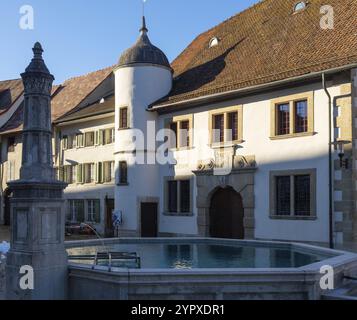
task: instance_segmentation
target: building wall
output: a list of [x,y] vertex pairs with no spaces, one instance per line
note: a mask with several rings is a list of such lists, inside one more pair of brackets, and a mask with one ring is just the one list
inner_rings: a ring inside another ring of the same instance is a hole
[[[243,141],[236,153],[242,156],[255,156],[257,167],[254,181],[255,215],[255,238],[268,239],[325,242],[329,241],[328,171],[328,99],[320,83],[276,91],[198,108],[161,116],[159,120],[159,128],[165,127],[165,120],[177,115],[188,115],[193,113],[194,121],[194,147],[187,151],[173,151],[175,158],[178,162],[176,166],[166,166],[160,168],[160,208],[163,208],[163,182],[166,176],[182,176],[193,175],[192,171],[196,170],[199,160],[214,158],[214,151],[210,146],[208,129],[209,119],[209,110],[230,106],[243,105]],[[316,169],[316,219],[302,220],[280,220],[271,219],[269,215],[269,184],[271,171],[289,171],[298,169]],[[314,135],[278,140],[270,139],[271,133],[271,100],[304,92],[312,92],[314,104]],[[188,234],[197,235],[197,210],[196,195],[197,190],[195,186],[194,195],[193,216],[173,217],[164,215],[162,211],[160,217],[160,233]],[[341,96],[341,80],[328,83],[329,90],[334,100]]]
[[[100,200],[100,214],[101,218],[99,224],[92,223],[100,234],[104,234],[106,217],[106,209],[105,202],[106,198],[110,199],[114,199],[114,180],[109,183],[97,183],[95,182],[87,184],[79,183],[70,184],[65,190],[64,196],[67,202],[67,210],[69,210],[69,200]],[[67,150],[63,150],[63,143],[61,143],[60,162],[63,165],[94,163],[114,161],[114,143],[106,145],[98,145],[90,147],[76,148]],[[114,116],[89,121],[87,120],[82,122],[69,124],[60,125],[57,129],[58,135],[64,136],[79,133],[93,132],[101,130],[114,128]]]
[[[135,158],[132,151],[136,148],[138,156],[146,158],[148,156],[155,156],[155,142],[151,144],[147,144],[147,137],[151,134],[147,131],[148,121],[155,125],[157,121],[157,114],[148,112],[147,107],[152,103],[169,93],[172,85],[172,72],[166,68],[148,65],[141,66],[121,68],[115,71],[116,115],[116,139],[115,152],[116,166],[121,161],[127,161],[129,168],[128,180],[128,185],[117,186],[115,193],[115,209],[123,213],[123,224],[120,228],[119,234],[125,236],[140,235],[140,202],[152,201],[156,201],[160,195],[159,167],[154,160],[154,165],[147,165],[145,160],[140,166],[135,162]],[[125,130],[120,130],[119,125],[119,109],[126,106],[128,110],[129,128]],[[135,147],[132,142],[136,138],[137,130],[141,130],[144,144],[140,144],[138,139]],[[153,135],[155,136],[156,129],[153,127]]]

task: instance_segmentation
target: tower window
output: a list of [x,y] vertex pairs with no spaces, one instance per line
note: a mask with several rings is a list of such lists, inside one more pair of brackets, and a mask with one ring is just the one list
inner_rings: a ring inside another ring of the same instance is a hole
[[128,127],[128,108],[126,107],[124,107],[120,109],[119,116],[119,129],[127,129]]
[[119,164],[119,185],[124,185],[128,184],[128,165],[126,161],[120,161]]

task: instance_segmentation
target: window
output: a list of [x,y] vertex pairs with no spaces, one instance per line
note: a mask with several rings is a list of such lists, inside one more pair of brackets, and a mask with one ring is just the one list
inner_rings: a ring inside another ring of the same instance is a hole
[[300,133],[307,132],[308,130],[308,115],[307,104],[307,100],[301,100],[303,101],[298,101],[294,103],[295,119],[295,131],[296,133]]
[[238,139],[238,112],[230,112],[232,113],[228,113],[228,135],[230,135],[228,139],[228,140],[233,141],[239,140]]
[[103,133],[103,145],[106,145],[111,144],[115,142],[115,134],[114,129],[105,129],[107,130],[103,130],[102,135]]
[[16,142],[16,138],[14,137],[9,137],[7,141],[8,152],[14,152],[15,150]]
[[276,198],[277,208],[277,215],[285,216],[286,215],[290,215],[291,205],[291,191],[290,184],[291,180],[290,176],[279,176],[281,177],[276,177],[276,194],[277,200]]
[[179,138],[180,143],[179,147],[181,148],[185,148],[190,146],[190,138],[189,134],[190,126],[190,122],[187,120],[180,122],[180,140]]
[[172,213],[178,212],[178,181],[168,181],[168,210],[171,214]]
[[177,214],[181,213],[186,214],[191,213],[192,210],[191,205],[191,196],[192,198],[191,189],[191,180],[187,179],[179,180],[169,180],[169,178],[166,182],[165,191],[166,207],[166,211],[170,214]]
[[190,181],[188,180],[183,180],[185,181],[180,181],[180,211],[184,213],[189,213],[191,208],[190,201],[191,196],[190,189]]
[[68,166],[64,166],[63,169],[63,181],[69,184],[72,184],[73,182],[73,166],[69,165]]
[[114,169],[114,162],[104,162],[103,165],[103,182],[105,183],[109,183],[113,181]]
[[287,97],[276,99],[272,101],[271,126],[271,139],[280,139],[310,135],[314,135],[314,116],[313,97],[313,93],[307,93],[305,94],[299,94]]
[[278,105],[277,106],[278,121],[277,134],[280,135],[285,135],[290,133],[290,108],[289,104],[280,104]]
[[171,148],[177,148],[178,146],[178,135],[177,124],[178,123],[174,122],[170,124],[171,136],[171,140],[170,138],[171,144],[170,142]]
[[62,143],[63,149],[65,150],[69,150],[75,148],[76,148],[77,142],[76,135],[72,135],[67,135],[63,136]]
[[77,148],[81,148],[84,147],[84,136],[81,132],[81,134],[77,134],[76,137],[76,146]]
[[84,169],[84,183],[93,183],[95,179],[94,178],[94,169],[95,165],[92,163],[88,164],[85,164],[83,165]]
[[310,170],[295,170],[290,172],[286,171],[276,172],[272,172],[270,179],[271,217],[274,218],[284,218],[288,219],[295,218],[295,219],[312,218],[316,218],[316,169]]
[[124,185],[128,184],[128,166],[126,161],[120,161],[119,164],[119,185]]
[[221,115],[214,115],[213,118],[213,142],[216,143],[224,142],[224,114],[219,114]]
[[69,200],[69,209],[68,213],[67,218],[68,221],[73,223],[80,222],[84,222],[85,219],[84,214],[84,200]]
[[299,176],[295,176],[294,179],[294,192],[295,190],[294,198],[294,203],[295,215],[298,216],[310,216],[311,212],[310,211],[310,176],[308,175],[303,175]]
[[211,142],[212,144],[233,143],[239,143],[240,140],[242,140],[243,132],[243,106],[237,106],[235,107],[223,108],[219,110],[210,113],[210,122]]
[[95,141],[95,133],[93,132],[89,132],[85,133],[85,147],[90,147],[94,146],[95,142],[94,139]]
[[100,223],[100,200],[87,200],[87,221],[89,222]]
[[192,131],[193,115],[186,115],[184,116],[180,116],[174,117],[167,127],[171,130],[169,139],[171,148],[177,149],[181,149],[190,148],[192,145],[192,137],[193,129]]
[[128,127],[128,108],[126,107],[122,108],[120,108],[119,117],[119,129],[127,129]]

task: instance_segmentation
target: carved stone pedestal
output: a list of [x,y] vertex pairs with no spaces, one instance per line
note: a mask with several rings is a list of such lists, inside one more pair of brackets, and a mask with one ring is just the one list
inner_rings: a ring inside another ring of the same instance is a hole
[[[64,218],[62,194],[66,184],[59,183],[38,183],[17,181],[9,184],[13,192],[13,197],[11,200],[12,216],[11,249],[7,257],[6,277],[7,281],[7,299],[26,300],[59,299],[65,299],[67,296],[67,257],[64,245],[65,223]],[[24,290],[20,286],[20,280],[24,275],[19,273],[22,266],[30,266],[34,272],[34,290]]]

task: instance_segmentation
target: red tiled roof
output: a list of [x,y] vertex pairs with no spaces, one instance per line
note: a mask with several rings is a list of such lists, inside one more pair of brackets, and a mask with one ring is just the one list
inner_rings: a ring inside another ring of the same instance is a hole
[[24,88],[23,87],[22,80],[20,79],[14,79],[16,80],[12,80],[0,81],[0,115],[8,110],[13,104],[19,98],[23,92]]
[[[357,0],[309,0],[307,8],[294,14],[293,9],[298,0],[264,0],[197,37],[177,58],[172,64],[175,74],[173,89],[168,96],[153,105],[157,106],[176,103],[191,99],[267,83],[347,65],[357,63]],[[320,21],[323,16],[320,12],[321,6],[329,4],[334,10],[334,30],[328,30],[320,28]],[[209,42],[214,36],[221,40],[219,45],[209,49]]]
[[110,67],[82,76],[70,79],[64,82],[59,91],[52,99],[52,120],[55,120],[64,115],[70,111],[72,111],[91,93],[112,73],[113,67]]
[[[113,67],[107,67],[109,68],[90,73],[86,75],[70,79],[66,81],[61,85],[53,86],[52,93],[51,107],[52,113],[52,121],[54,121],[70,112],[70,111],[75,110],[82,101],[91,93],[111,74]],[[6,124],[0,129],[0,134],[5,134],[22,131],[23,125],[23,105],[21,105]]]

